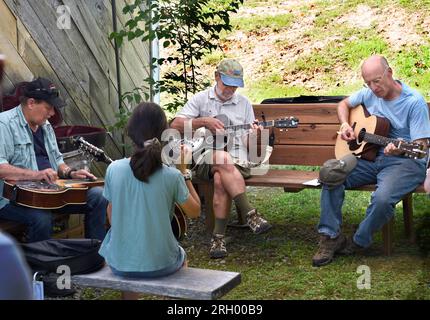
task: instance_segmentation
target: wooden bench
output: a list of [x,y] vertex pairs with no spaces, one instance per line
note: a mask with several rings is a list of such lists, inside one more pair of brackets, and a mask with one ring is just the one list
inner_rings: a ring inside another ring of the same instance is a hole
[[177,298],[190,299],[207,300],[218,299],[240,284],[241,280],[241,273],[205,269],[191,268],[183,268],[175,273],[165,277],[150,279],[126,279],[113,275],[109,267],[105,267],[94,273],[82,275],[76,275],[72,276],[72,283],[81,286],[87,287],[106,288],[123,291],[130,291],[140,293]]
[[[274,129],[274,148],[269,163],[273,165],[288,165],[321,166],[326,160],[335,158],[334,147],[339,127],[337,115],[337,103],[306,103],[302,104],[257,104],[253,106],[256,118],[261,120],[264,113],[266,120],[283,118],[289,116],[296,116],[300,122],[299,127],[282,132],[278,129]],[[319,188],[305,185],[303,183],[318,177],[318,171],[290,170],[283,170],[271,169],[264,175],[253,176],[246,180],[246,186],[283,187],[285,192],[298,192],[306,188]],[[209,231],[213,229],[214,218],[212,205],[213,191],[212,184],[201,181],[197,183],[206,202],[206,224]],[[403,198],[403,216],[406,236],[414,242],[414,235],[412,226],[413,220],[413,213],[412,192]],[[384,253],[389,256],[392,252],[393,220],[382,228],[382,232],[384,247]],[[374,191],[375,185],[367,185],[353,190]],[[413,192],[424,193],[424,186],[420,186]]]

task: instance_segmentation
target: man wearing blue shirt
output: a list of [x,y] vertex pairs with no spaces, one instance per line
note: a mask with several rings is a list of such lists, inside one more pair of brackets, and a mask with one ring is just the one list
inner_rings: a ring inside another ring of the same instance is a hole
[[[67,166],[64,162],[58,147],[53,129],[48,120],[61,108],[65,106],[65,102],[59,97],[59,92],[53,83],[47,79],[39,78],[26,85],[20,105],[10,110],[0,113],[0,218],[19,222],[27,225],[26,241],[31,242],[50,239],[52,229],[52,216],[50,210],[35,209],[21,206],[11,203],[1,196],[3,192],[4,180],[27,180],[44,181],[50,183],[54,183],[58,177],[73,179],[96,179],[93,175],[85,170],[76,170]],[[85,213],[85,237],[103,240],[105,233],[105,225],[107,202],[102,195],[103,189],[98,187],[89,189],[87,193],[87,203],[83,205],[70,205],[56,211],[64,213]]]
[[[353,254],[371,246],[373,234],[382,228],[393,216],[396,203],[422,183],[425,178],[426,159],[415,160],[401,156],[403,152],[390,143],[384,148],[380,149],[375,161],[370,161],[359,159],[357,165],[342,184],[333,187],[323,184],[321,195],[321,212],[318,230],[320,237],[319,248],[313,259],[313,266],[319,266],[326,265],[332,261],[336,253]],[[402,139],[423,144],[426,151],[430,134],[430,124],[428,107],[423,97],[416,91],[399,81],[393,79],[393,72],[385,58],[381,56],[374,55],[364,61],[361,68],[362,76],[366,87],[338,103],[338,115],[341,125],[339,132],[343,140],[349,141],[357,139],[353,130],[348,122],[350,109],[363,104],[371,114],[389,119],[390,125],[389,138]],[[372,194],[370,204],[366,212],[366,216],[351,239],[347,239],[341,232],[342,216],[341,210],[344,198],[344,190],[368,184],[377,184],[377,189]]]

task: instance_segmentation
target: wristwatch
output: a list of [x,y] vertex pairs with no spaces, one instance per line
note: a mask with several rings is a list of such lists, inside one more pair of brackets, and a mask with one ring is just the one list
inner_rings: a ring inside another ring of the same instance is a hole
[[186,169],[185,173],[182,173],[183,177],[184,177],[185,181],[190,180],[192,180],[192,171],[190,169]]

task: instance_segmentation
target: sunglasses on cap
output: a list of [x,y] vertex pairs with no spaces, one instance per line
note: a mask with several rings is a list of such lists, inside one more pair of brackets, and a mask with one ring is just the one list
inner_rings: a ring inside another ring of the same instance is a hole
[[48,95],[56,97],[59,97],[60,94],[58,89],[56,88],[48,88],[50,89],[42,88],[37,88],[30,91],[35,91],[47,93]]

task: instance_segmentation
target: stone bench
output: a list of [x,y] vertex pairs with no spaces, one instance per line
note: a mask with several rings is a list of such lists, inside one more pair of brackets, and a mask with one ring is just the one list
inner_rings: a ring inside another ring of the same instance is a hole
[[194,268],[182,268],[177,272],[165,277],[150,279],[136,279],[119,277],[114,275],[109,267],[105,266],[100,270],[96,272],[88,274],[72,276],[72,283],[79,286],[88,287],[93,287],[126,291],[177,298],[203,300],[207,300],[218,299],[240,284],[241,280],[241,273],[224,271]]

